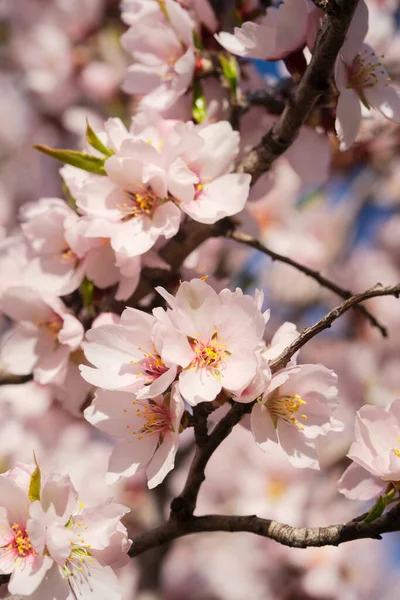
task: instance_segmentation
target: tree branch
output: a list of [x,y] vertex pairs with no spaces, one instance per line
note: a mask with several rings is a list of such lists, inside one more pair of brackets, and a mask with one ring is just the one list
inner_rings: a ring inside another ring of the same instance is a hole
[[314,325],[303,330],[297,339],[294,340],[275,360],[271,362],[270,367],[273,373],[286,366],[289,361],[294,354],[317,334],[330,327],[332,323],[351,308],[360,303],[368,299],[381,296],[394,296],[399,299],[400,291],[400,284],[384,287],[380,284],[376,285],[362,293],[353,296],[349,298],[343,303],[332,310]]
[[[231,231],[226,236],[240,243],[246,245],[255,249],[270,257],[274,261],[278,261],[288,265],[300,271],[317,282],[323,287],[328,289],[344,299],[350,298],[353,294],[352,292],[343,288],[321,275],[319,272],[297,262],[290,258],[282,255],[271,250],[249,235],[241,232]],[[352,307],[364,315],[371,325],[379,329],[383,337],[388,337],[387,329],[379,323],[375,317],[362,305],[357,304]]]
[[[207,437],[201,434],[201,447],[197,446],[184,489],[181,494],[172,501],[170,519],[163,525],[151,531],[143,533],[135,538],[129,556],[136,556],[151,548],[188,534],[209,531],[245,531],[273,539],[285,545],[301,548],[312,546],[336,545],[356,539],[367,538],[379,539],[382,533],[400,530],[400,503],[373,522],[364,523],[365,514],[345,524],[319,528],[296,528],[267,519],[262,519],[255,516],[235,516],[211,515],[200,517],[193,516],[201,486],[205,478],[205,470],[209,460],[214,452],[247,412],[251,411],[254,403],[235,403]],[[331,311],[313,326],[305,329],[294,342],[287,347],[270,365],[272,375],[284,367],[295,353],[307,342],[326,328],[349,309],[363,301],[375,297],[392,295],[399,298],[400,294],[400,284],[384,287],[379,284],[364,292],[353,296]]]
[[274,160],[284,153],[294,141],[300,129],[310,114],[319,98],[329,90],[330,77],[338,54],[345,40],[346,34],[358,2],[358,0],[332,0],[325,3],[326,17],[317,39],[311,60],[304,74],[291,99],[287,104],[282,114],[276,123],[256,147],[251,150],[242,160],[238,168],[238,172],[252,174],[253,184],[263,172],[268,171]]
[[274,540],[283,545],[298,548],[329,546],[336,546],[351,541],[368,538],[381,539],[382,534],[400,530],[400,503],[373,522],[365,522],[366,513],[344,524],[338,524],[325,527],[298,528],[272,520],[260,518],[256,516],[207,515],[199,517],[192,517],[185,521],[170,520],[163,525],[151,531],[143,533],[135,538],[129,553],[131,557],[139,555],[154,547],[184,536],[194,533],[219,531],[232,532],[248,532]]

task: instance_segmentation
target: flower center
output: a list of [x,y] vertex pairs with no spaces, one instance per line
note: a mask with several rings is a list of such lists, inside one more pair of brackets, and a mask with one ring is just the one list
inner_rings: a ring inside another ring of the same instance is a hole
[[211,338],[207,341],[202,341],[197,338],[189,338],[189,342],[193,350],[197,356],[188,367],[204,368],[208,368],[220,370],[224,363],[224,360],[231,354],[227,349],[227,345],[222,337],[220,342],[218,338],[218,333],[215,329]]
[[79,261],[78,256],[73,252],[69,246],[65,245],[62,249],[60,253],[61,254],[56,254],[55,257],[57,259],[61,262],[65,264],[71,264],[75,266],[78,261]]
[[385,86],[389,85],[390,78],[388,78],[386,70],[383,68],[382,63],[373,50],[366,47],[361,53],[357,54],[350,66],[346,64],[348,79],[348,83],[347,87],[352,88],[357,92],[361,100],[368,109],[369,105],[365,97],[363,91],[366,88],[370,88],[375,87],[380,84],[382,80],[386,80]]
[[127,221],[140,216],[151,216],[155,208],[156,208],[158,199],[152,191],[148,190],[140,193],[135,193],[124,189],[124,193],[128,200],[129,201],[117,205],[120,211],[123,216],[122,221]]
[[8,545],[8,549],[11,550],[16,557],[24,558],[31,554],[35,553],[28,535],[25,528],[21,528],[18,524],[13,524],[12,528],[14,535],[14,540]]
[[57,340],[58,335],[63,326],[63,321],[60,316],[56,315],[46,321],[36,321],[36,325],[44,329],[46,334],[48,334],[52,339]]
[[168,367],[163,363],[163,361],[154,346],[154,353],[149,352],[149,353],[144,352],[144,358],[139,361],[131,361],[135,364],[140,366],[140,373],[137,373],[137,377],[144,377],[150,383],[154,381],[160,377],[164,373],[168,371]]
[[[170,429],[172,420],[170,411],[166,406],[157,404],[158,403],[153,400],[146,401],[136,400],[131,403],[137,406],[136,411],[136,417],[143,419],[143,424],[139,431],[133,431],[131,435],[139,435],[138,439],[140,440],[147,435],[156,435],[160,436]],[[126,427],[130,430],[130,425]]]
[[[271,415],[275,428],[277,428],[278,420],[281,419],[289,424],[295,425],[300,430],[304,428],[302,424],[298,420],[295,415],[299,411],[300,407],[307,404],[298,394],[294,395],[274,395],[268,398],[266,405]],[[305,414],[300,414],[301,419],[306,420],[308,416]]]

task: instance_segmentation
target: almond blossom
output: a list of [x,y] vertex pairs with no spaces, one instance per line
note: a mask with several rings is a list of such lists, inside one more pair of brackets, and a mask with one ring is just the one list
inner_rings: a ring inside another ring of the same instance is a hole
[[368,110],[372,107],[378,109],[383,116],[392,121],[400,122],[400,94],[390,83],[390,79],[387,72],[382,63],[381,58],[377,56],[372,48],[364,43],[356,54],[344,46],[336,64],[335,73],[336,85],[340,93],[336,116],[336,128],[343,150],[348,149],[354,142],[361,124],[361,104]]
[[162,288],[156,288],[169,304],[170,310],[155,309],[154,313],[159,322],[155,328],[155,335],[162,360],[180,366],[182,370],[179,375],[179,389],[184,399],[191,405],[214,400],[223,388],[237,395],[248,386],[255,376],[259,365],[257,353],[264,332],[265,320],[260,308],[260,301],[246,295],[238,288],[235,292],[225,289],[218,294],[202,279],[194,279],[189,282],[182,283],[175,297]]
[[160,395],[148,400],[140,400],[133,394],[127,392],[109,391],[98,391],[92,405],[86,409],[84,413],[86,420],[96,427],[120,440],[114,449],[110,459],[106,479],[108,483],[115,483],[123,477],[130,477],[142,469],[146,469],[149,488],[153,488],[163,481],[174,465],[175,455],[178,449],[180,424],[184,409],[184,405],[177,384],[173,384],[171,392],[164,396]]
[[84,365],[80,366],[82,377],[87,381],[101,388],[108,390],[122,390],[135,392],[139,399],[153,398],[166,390],[176,377],[177,366],[170,362],[162,360],[157,345],[157,341],[153,332],[156,321],[155,317],[139,310],[128,308],[122,313],[119,324],[101,325],[87,332],[86,341],[83,345],[86,358],[95,368]]
[[78,597],[84,600],[121,600],[118,580],[113,569],[126,563],[130,542],[127,538],[127,531],[119,521],[128,510],[123,506],[107,502],[102,506],[85,509],[68,476],[53,474],[41,474],[39,468],[29,465],[19,465],[12,470],[0,475],[1,500],[0,505],[0,570],[2,574],[12,574],[8,587],[10,593],[24,596],[28,595],[37,600],[53,600],[55,593],[66,600],[73,600]]
[[141,107],[153,108],[160,111],[169,108],[190,86],[194,72],[196,63],[193,40],[193,30],[195,26],[187,11],[174,0],[165,0],[161,3],[150,0],[141,1],[133,3],[128,1],[123,4],[122,19],[131,26],[121,39],[123,47],[135,57],[135,63],[129,67],[123,85],[124,92],[142,96]]
[[364,405],[357,413],[355,427],[355,440],[352,444],[347,456],[354,461],[346,470],[338,483],[339,491],[351,499],[368,500],[378,496],[387,486],[392,481],[396,486],[400,479],[400,400],[395,400],[389,408],[383,408],[379,406]]
[[342,430],[342,424],[331,416],[338,404],[337,391],[336,385],[337,377],[334,372],[321,365],[304,365],[290,366],[276,373],[273,377],[269,386],[258,403],[254,406],[251,416],[251,426],[255,441],[266,452],[271,444],[279,444],[286,453],[290,462],[296,467],[318,469],[319,465],[315,445],[315,441],[318,437],[326,435],[329,431],[338,431]]
[[42,295],[30,288],[20,287],[12,287],[5,292],[1,301],[1,310],[8,316],[17,322],[3,337],[0,355],[0,359],[4,366],[9,372],[19,375],[27,375],[33,372],[35,380],[42,384],[51,383],[57,385],[63,385],[66,377],[70,355],[78,349],[83,338],[84,332],[83,326],[77,318],[70,314],[63,302],[58,298],[48,296],[46,300]]
[[233,54],[249,58],[268,60],[280,60],[290,53],[302,47],[306,40],[309,6],[306,0],[285,0],[276,7],[268,8],[265,16],[256,23],[249,21],[245,22],[241,27],[235,27],[234,34],[221,32],[214,37],[227,50]]
[[87,219],[81,218],[62,200],[57,198],[41,198],[39,202],[26,205],[21,208],[22,229],[30,247],[32,256],[22,274],[23,283],[30,286],[40,285],[41,291],[49,291],[54,294],[63,295],[70,293],[79,287],[85,276],[101,290],[119,283],[115,296],[117,300],[127,299],[135,290],[139,279],[141,263],[139,257],[128,257],[123,252],[117,253],[111,247],[109,239],[105,237],[97,238],[84,236],[91,222]]

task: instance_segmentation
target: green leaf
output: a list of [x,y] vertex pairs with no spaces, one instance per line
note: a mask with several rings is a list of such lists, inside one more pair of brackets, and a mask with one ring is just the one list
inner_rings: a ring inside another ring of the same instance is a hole
[[104,155],[108,157],[112,156],[115,153],[107,147],[103,143],[96,134],[91,127],[87,119],[86,138],[88,143],[94,148]]
[[62,181],[62,189],[65,197],[69,206],[76,212],[77,212],[77,208],[76,199],[75,199],[65,181]]
[[382,515],[386,507],[387,503],[386,497],[383,496],[379,496],[379,497],[374,506],[373,506],[364,520],[365,523],[371,522],[375,520]]
[[195,48],[199,50],[203,50],[203,45],[199,35],[194,28],[192,31],[193,39],[193,41]]
[[35,145],[32,147],[43,153],[63,163],[68,164],[86,171],[101,175],[106,175],[106,172],[104,168],[105,159],[93,156],[82,152],[65,149],[55,149],[42,145]]
[[233,95],[236,96],[238,80],[239,80],[239,71],[237,62],[233,55],[226,56],[223,54],[219,54],[219,60],[223,74],[228,83],[230,88]]
[[84,305],[86,308],[90,308],[92,304],[93,300],[94,290],[94,285],[91,281],[86,278],[85,278],[82,283],[80,287],[80,291],[82,296]]
[[33,502],[40,499],[41,481],[41,472],[39,467],[36,461],[36,456],[35,458],[36,468],[30,477],[30,481],[28,493],[28,497],[31,502]]
[[192,116],[196,123],[201,123],[205,119],[207,115],[206,110],[206,102],[201,83],[199,79],[193,79],[193,89],[192,112]]

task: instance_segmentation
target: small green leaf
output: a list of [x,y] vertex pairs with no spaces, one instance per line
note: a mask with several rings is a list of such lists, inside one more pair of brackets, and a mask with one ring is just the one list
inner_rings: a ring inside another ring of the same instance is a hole
[[36,461],[36,456],[35,458],[36,468],[30,477],[30,481],[28,493],[28,497],[31,502],[35,501],[40,500],[41,480],[41,472],[39,467]]
[[192,116],[196,123],[201,123],[205,119],[207,115],[206,110],[206,102],[201,83],[198,79],[193,79],[193,89],[192,112]]
[[82,296],[84,305],[86,308],[90,308],[92,304],[93,300],[94,290],[94,285],[91,281],[86,278],[85,278],[82,283],[80,287],[80,291]]
[[219,54],[219,61],[225,78],[228,83],[230,88],[233,95],[236,96],[237,86],[239,78],[239,71],[237,62],[233,55],[226,56],[223,54]]
[[82,152],[65,149],[55,149],[42,145],[35,145],[32,147],[43,153],[63,163],[68,164],[86,171],[101,175],[106,175],[106,172],[104,168],[105,159],[93,156]]
[[204,48],[199,35],[194,28],[192,31],[193,38],[193,42],[196,49],[201,50]]
[[364,520],[365,523],[371,522],[375,520],[379,517],[381,516],[385,509],[387,504],[387,499],[383,496],[379,496],[379,497],[374,506],[373,506]]
[[96,134],[91,127],[87,119],[86,138],[88,143],[94,148],[104,155],[108,157],[112,156],[115,153],[107,147],[103,143]]
[[66,181],[62,181],[62,188],[63,192],[68,204],[72,210],[77,211],[77,207],[76,200],[72,194],[69,188],[65,182]]

